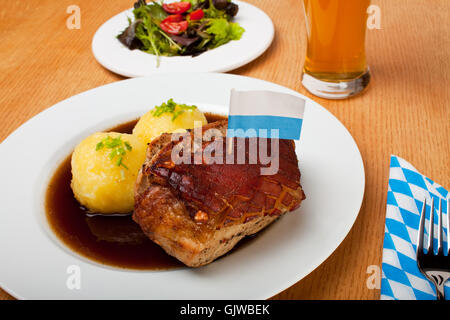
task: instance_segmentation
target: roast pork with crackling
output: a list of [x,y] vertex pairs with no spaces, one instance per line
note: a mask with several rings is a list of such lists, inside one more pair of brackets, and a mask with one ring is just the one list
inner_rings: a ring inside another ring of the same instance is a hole
[[[133,218],[149,238],[158,244],[169,254],[191,267],[198,267],[209,263],[228,252],[244,237],[256,233],[273,222],[285,213],[296,209],[305,198],[300,182],[300,174],[294,141],[279,139],[279,168],[275,175],[261,175],[261,168],[268,167],[267,163],[263,165],[259,158],[253,165],[249,161],[249,140],[262,138],[233,138],[232,148],[225,146],[227,121],[223,120],[206,125],[201,128],[203,134],[209,129],[217,129],[221,136],[216,136],[210,141],[203,141],[200,148],[185,149],[180,154],[186,156],[183,152],[190,150],[191,163],[174,163],[172,156],[173,148],[180,148],[187,139],[172,141],[172,134],[163,134],[151,142],[148,147],[146,160],[138,175],[135,190],[135,207]],[[223,164],[211,162],[204,153],[199,163],[194,161],[195,154],[204,150],[209,144],[222,142],[223,148],[221,153],[211,153],[210,156],[223,156]],[[231,164],[226,161],[227,152],[236,154],[245,145],[245,164]],[[194,130],[190,130],[191,141],[194,141]],[[267,139],[266,144],[270,152],[271,140]],[[245,139],[245,144],[239,144],[237,139]]]

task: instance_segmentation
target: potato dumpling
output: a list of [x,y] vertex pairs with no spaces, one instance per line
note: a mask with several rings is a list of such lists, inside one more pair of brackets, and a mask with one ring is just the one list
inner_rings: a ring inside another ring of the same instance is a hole
[[160,106],[158,106],[143,115],[137,123],[132,133],[137,136],[145,144],[150,143],[155,138],[164,133],[171,133],[180,131],[180,129],[190,129],[194,128],[194,122],[199,121],[203,125],[207,124],[206,116],[196,107],[176,103],[171,99]]
[[123,134],[110,132],[108,133],[99,132],[92,135],[83,140],[74,150],[71,161],[72,171],[72,179],[71,186],[76,199],[91,212],[108,214],[109,213],[128,213],[134,210],[134,186],[138,172],[145,159],[146,145],[134,136],[129,134]]

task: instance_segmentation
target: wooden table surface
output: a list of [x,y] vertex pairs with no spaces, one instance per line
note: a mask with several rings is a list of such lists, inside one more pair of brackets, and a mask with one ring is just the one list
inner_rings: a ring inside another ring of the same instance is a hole
[[[368,266],[381,266],[389,162],[390,153],[408,159],[418,170],[444,186],[449,187],[449,89],[450,57],[449,22],[450,2],[446,0],[373,0],[381,8],[381,29],[369,30],[367,34],[367,55],[373,78],[369,88],[363,95],[343,101],[324,100],[311,95],[301,86],[300,77],[305,54],[306,36],[301,0],[248,0],[262,9],[272,18],[276,29],[275,39],[268,51],[252,63],[231,72],[274,82],[286,86],[314,99],[330,111],[347,127],[359,146],[366,170],[366,187],[364,201],[359,216],[347,237],[335,252],[313,272],[301,281],[277,295],[274,299],[379,299],[379,290],[367,288]],[[98,27],[112,16],[130,7],[133,0],[100,1],[76,0],[32,0],[24,1],[2,1],[0,14],[0,142],[28,119],[56,103],[73,95],[98,86],[125,79],[101,67],[91,53],[91,40]],[[81,29],[68,30],[66,26],[67,6],[77,4],[81,9]],[[0,300],[13,298],[0,289]]]

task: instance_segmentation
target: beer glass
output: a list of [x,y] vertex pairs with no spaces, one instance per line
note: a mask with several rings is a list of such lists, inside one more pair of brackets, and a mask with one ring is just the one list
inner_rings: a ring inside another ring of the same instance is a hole
[[370,0],[304,0],[304,7],[306,19],[307,39],[307,52],[302,77],[302,84],[308,91],[317,96],[330,99],[343,99],[354,95],[364,90],[370,81],[370,75],[365,56],[365,38],[367,19],[367,9],[370,4]]

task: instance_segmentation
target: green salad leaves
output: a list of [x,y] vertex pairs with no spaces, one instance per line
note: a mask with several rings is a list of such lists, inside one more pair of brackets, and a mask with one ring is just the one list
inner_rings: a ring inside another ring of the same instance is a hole
[[135,3],[133,12],[134,20],[129,18],[129,25],[118,37],[119,41],[132,50],[137,49],[157,56],[198,55],[210,49],[216,48],[233,40],[239,40],[245,31],[239,24],[231,21],[238,11],[238,6],[228,0],[195,0],[183,1],[167,4],[154,1],[147,4],[144,0],[140,0]]
[[220,46],[232,40],[239,40],[244,32],[244,29],[236,23],[230,22],[223,18],[216,19],[211,19],[209,26],[206,30],[207,34],[213,35],[212,44],[216,47]]

